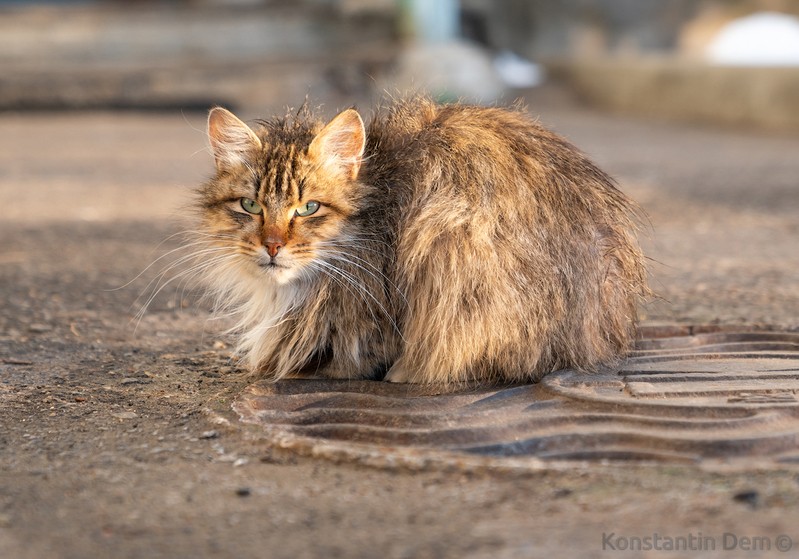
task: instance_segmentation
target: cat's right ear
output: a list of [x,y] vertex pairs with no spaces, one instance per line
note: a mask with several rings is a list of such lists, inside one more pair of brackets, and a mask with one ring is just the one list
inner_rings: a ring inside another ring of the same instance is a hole
[[215,107],[210,111],[208,119],[208,134],[217,169],[229,168],[244,163],[249,155],[262,147],[261,141],[249,127],[229,111],[220,107]]

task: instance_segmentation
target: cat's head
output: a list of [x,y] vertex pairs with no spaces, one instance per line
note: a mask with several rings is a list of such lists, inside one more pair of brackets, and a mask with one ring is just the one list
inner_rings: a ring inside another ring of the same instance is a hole
[[357,182],[365,144],[364,124],[353,108],[342,112],[326,125],[303,118],[290,118],[260,123],[254,130],[224,108],[213,108],[209,114],[208,133],[216,167],[216,175],[201,191],[204,234],[217,247],[229,250],[227,262],[236,265],[255,278],[282,284],[323,272],[323,255],[346,242],[348,220],[357,209],[363,188]]

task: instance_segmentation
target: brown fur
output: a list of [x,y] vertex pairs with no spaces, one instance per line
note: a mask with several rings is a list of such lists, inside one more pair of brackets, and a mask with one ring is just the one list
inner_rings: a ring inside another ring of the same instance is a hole
[[[253,369],[271,380],[310,371],[330,378],[386,378],[394,382],[531,381],[562,367],[592,370],[625,354],[633,339],[638,298],[647,294],[644,260],[634,235],[634,209],[610,178],[563,139],[535,123],[523,110],[436,104],[417,97],[380,110],[365,130],[355,110],[344,111],[326,126],[307,114],[259,123],[252,131],[222,108],[213,110],[209,120],[209,133],[217,163],[217,174],[201,191],[205,254],[211,260],[218,301],[239,318],[240,347]],[[241,211],[240,198],[254,199],[264,211],[260,216]],[[319,211],[304,218],[295,214],[311,200],[321,203]]]

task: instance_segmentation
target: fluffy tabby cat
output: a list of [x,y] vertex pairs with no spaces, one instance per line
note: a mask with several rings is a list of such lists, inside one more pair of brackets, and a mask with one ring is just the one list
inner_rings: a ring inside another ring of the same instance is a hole
[[631,204],[606,175],[563,139],[535,123],[523,110],[438,104],[416,97],[379,110],[367,128],[356,110],[346,110],[325,125],[304,110],[296,115],[257,123],[252,129],[224,108],[212,109],[208,129],[217,174],[201,189],[202,241],[217,301],[238,318],[239,349],[254,370],[270,380],[309,373],[339,379],[377,379],[426,383],[531,381],[559,368],[594,369],[625,354],[634,335],[637,299],[647,293],[643,257],[634,235],[634,216]]

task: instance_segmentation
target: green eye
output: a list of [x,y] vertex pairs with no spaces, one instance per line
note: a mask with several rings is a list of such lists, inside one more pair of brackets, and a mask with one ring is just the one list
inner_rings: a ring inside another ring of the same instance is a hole
[[251,199],[247,198],[241,198],[240,202],[241,206],[245,211],[249,213],[258,215],[263,213],[263,208],[255,201]]
[[315,201],[310,201],[295,210],[295,213],[297,216],[304,217],[310,216],[318,211],[320,207],[320,203]]

